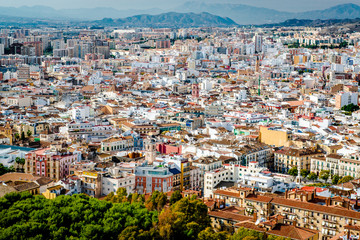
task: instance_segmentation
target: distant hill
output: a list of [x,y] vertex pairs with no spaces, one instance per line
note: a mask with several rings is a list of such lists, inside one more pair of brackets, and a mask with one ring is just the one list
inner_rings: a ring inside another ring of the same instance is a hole
[[314,20],[319,19],[323,20],[328,19],[349,19],[360,18],[360,6],[355,4],[350,3],[348,4],[343,4],[322,10],[313,11],[309,11],[300,13],[297,13],[294,17],[294,18],[301,19],[309,19]]
[[[13,17],[30,18],[66,21],[92,21],[105,18],[120,19],[131,17],[136,22],[138,16],[142,16],[142,18],[148,22],[152,20],[147,19],[146,15],[167,14],[170,12],[175,13],[189,13],[201,14],[205,12],[214,15],[227,19],[231,19],[241,25],[250,25],[269,24],[283,22],[289,19],[305,19],[314,20],[318,19],[322,20],[331,19],[351,19],[360,18],[360,6],[353,4],[342,4],[322,10],[299,12],[294,12],[278,11],[273,9],[257,7],[243,4],[217,3],[211,3],[195,1],[189,1],[171,9],[163,9],[155,8],[139,10],[140,9],[124,9],[120,10],[110,7],[88,8],[66,9],[54,9],[50,7],[42,6],[5,7],[0,7],[0,14],[6,16]],[[185,19],[180,20],[185,23]],[[141,25],[138,21],[136,25]]]
[[111,18],[121,18],[131,16],[138,14],[150,14],[148,13],[156,14],[164,12],[164,10],[156,8],[148,9],[144,10],[132,9],[120,10],[109,7],[88,8],[66,9],[59,9],[59,10],[49,7],[39,5],[41,6],[33,6],[11,7],[4,7],[0,6],[0,14],[15,17],[39,18],[60,20],[96,20],[101,19],[106,17]]
[[306,19],[290,19],[283,22],[271,24],[256,25],[259,27],[298,27],[302,26],[307,27],[322,27],[335,26],[353,24],[360,24],[360,18],[357,18],[353,19],[328,19],[324,20],[318,19],[314,20]]
[[261,24],[282,22],[288,19],[308,19],[312,20],[319,19],[339,19],[360,18],[360,6],[353,4],[343,4],[322,10],[310,11],[296,13],[292,12],[279,11],[267,8],[263,8],[240,4],[218,3],[190,2],[186,2],[175,9],[179,12],[186,12],[191,11],[196,13],[201,12],[209,12],[209,13],[224,17],[229,17],[239,24],[243,25],[252,24]]
[[204,12],[198,14],[192,13],[183,13],[169,12],[156,15],[150,15],[146,14],[140,15],[136,15],[131,17],[116,19],[107,18],[102,20],[92,22],[96,25],[109,26],[118,26],[141,27],[204,27],[225,27],[238,26],[232,19],[220,17],[215,15]]
[[271,23],[283,21],[291,18],[291,13],[278,11],[276,10],[265,8],[255,7],[247,5],[241,4],[217,3],[191,2],[185,2],[185,3],[171,10],[179,12],[188,12],[190,11],[196,13],[202,12],[206,12],[217,15],[223,17],[228,17],[232,19],[239,24],[243,25],[250,24],[256,24]]

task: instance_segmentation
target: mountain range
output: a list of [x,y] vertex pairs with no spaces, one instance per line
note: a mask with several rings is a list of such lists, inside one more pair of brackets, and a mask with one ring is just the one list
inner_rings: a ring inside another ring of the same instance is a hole
[[191,11],[195,13],[206,11],[206,12],[224,17],[228,17],[232,19],[240,25],[274,23],[281,22],[290,19],[307,19],[311,20],[320,19],[341,19],[360,18],[360,6],[355,4],[343,4],[321,10],[300,12],[291,12],[279,11],[267,8],[256,7],[247,5],[239,4],[215,3],[193,2],[186,2],[177,8],[179,12],[186,12]]
[[174,28],[191,27],[227,27],[239,25],[229,18],[225,18],[204,12],[195,14],[191,12],[189,13],[185,13],[169,12],[156,15],[149,15],[147,14],[137,15],[130,17],[117,19],[107,18],[97,21],[93,21],[94,25],[105,26],[115,26],[138,27],[170,27]]
[[[106,18],[105,21],[109,22],[109,18],[114,19],[113,24],[124,22],[125,24],[131,20],[135,21],[134,25],[141,25],[139,21],[144,20],[155,25],[155,20],[160,20],[165,17],[172,21],[169,25],[177,25],[177,19],[172,17],[175,13],[185,13],[185,15],[177,15],[181,20],[182,23],[187,23],[185,17],[190,17],[189,23],[193,22],[202,25],[210,21],[214,20],[214,26],[218,21],[222,27],[225,22],[231,23],[231,19],[239,25],[248,25],[271,24],[285,21],[289,19],[307,19],[311,20],[342,19],[349,19],[360,18],[360,6],[353,4],[342,4],[322,10],[299,12],[294,12],[278,11],[273,9],[257,7],[243,4],[215,3],[211,3],[190,1],[184,3],[173,9],[165,9],[155,8],[142,10],[134,9],[120,10],[108,7],[96,8],[60,9],[55,9],[50,7],[42,6],[4,7],[0,7],[0,16],[4,16],[1,22],[6,21],[6,17],[14,17],[57,20],[66,21],[92,21]],[[201,19],[194,18],[205,17],[203,24]]]

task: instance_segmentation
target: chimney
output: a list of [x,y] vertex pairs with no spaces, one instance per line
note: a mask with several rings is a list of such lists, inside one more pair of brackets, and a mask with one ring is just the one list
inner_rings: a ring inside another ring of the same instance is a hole
[[325,201],[327,207],[328,206],[329,206],[330,199],[328,197]]
[[288,199],[288,189],[286,189],[285,192],[285,199]]
[[255,224],[257,220],[257,211],[254,211],[253,216],[253,220]]

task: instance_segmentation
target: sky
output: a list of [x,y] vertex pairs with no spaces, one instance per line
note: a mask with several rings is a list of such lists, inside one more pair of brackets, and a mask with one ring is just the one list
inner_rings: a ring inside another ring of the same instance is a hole
[[[79,8],[110,7],[120,9],[141,9],[152,8],[171,9],[189,0],[112,0],[37,0],[0,0],[0,6],[8,6],[17,7],[26,5],[27,6],[42,5],[52,7],[58,9]],[[336,5],[346,3],[354,3],[360,5],[360,0],[194,0],[196,1],[220,3],[227,2],[232,3],[245,4],[260,7],[270,8],[278,10],[295,12],[311,10],[324,9]]]

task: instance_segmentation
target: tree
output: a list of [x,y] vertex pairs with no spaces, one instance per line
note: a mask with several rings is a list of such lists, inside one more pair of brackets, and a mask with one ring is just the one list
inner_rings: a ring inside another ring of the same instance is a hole
[[292,167],[288,172],[289,175],[296,176],[298,175],[298,171],[297,167]]
[[339,184],[346,183],[354,179],[352,176],[345,176],[339,180],[338,183]]
[[348,42],[344,41],[339,44],[339,48],[346,48],[348,46]]
[[156,226],[158,222],[158,213],[154,211],[149,211],[140,203],[131,204],[127,202],[123,203],[113,203],[92,198],[82,194],[78,194],[71,196],[60,196],[52,200],[47,199],[42,196],[34,196],[29,193],[25,192],[23,193],[11,193],[6,195],[0,199],[0,219],[1,239],[104,239],[115,240],[119,238],[123,235],[130,239],[161,239],[158,233]]
[[312,172],[310,173],[309,174],[307,177],[310,181],[314,181],[317,180],[318,177],[317,176],[315,173]]
[[208,212],[207,206],[201,201],[198,199],[191,199],[187,198],[183,198],[175,203],[169,208],[164,209],[159,216],[159,233],[162,238],[167,239],[196,239],[200,232],[204,230],[208,227],[210,227],[210,220],[207,212]]
[[21,140],[25,140],[25,133],[23,132],[21,132]]
[[[19,171],[21,168],[22,173],[23,172],[24,164],[25,164],[25,160],[24,158],[16,157],[15,162],[17,165],[17,169],[15,170]],[[22,167],[19,167],[20,166]]]
[[32,133],[31,130],[28,130],[27,132],[27,136],[30,137],[31,137]]
[[351,103],[347,105],[346,105],[341,108],[341,110],[348,112],[353,112],[359,110],[359,106],[357,105],[353,105],[355,104]]
[[161,210],[165,205],[167,201],[167,196],[163,193],[156,190],[157,191],[154,191],[149,199],[145,202],[145,206],[148,210],[152,211],[153,210]]
[[0,175],[2,175],[8,172],[8,168],[6,167],[1,163],[0,164]]
[[170,205],[174,205],[173,204],[181,199],[182,199],[182,195],[180,191],[178,190],[177,190],[173,192],[170,198]]
[[305,178],[309,175],[309,171],[305,169],[303,169],[300,171],[300,175],[304,178]]
[[325,181],[326,183],[327,181],[330,176],[330,171],[328,170],[322,170],[321,172],[320,170],[319,177],[319,178]]
[[216,232],[210,227],[209,227],[204,230],[200,232],[197,239],[200,240],[226,240],[228,239],[228,235],[227,232]]
[[241,228],[229,239],[234,240],[241,240],[245,239],[258,240],[265,240],[266,238],[267,237],[263,234],[265,233],[257,232],[258,231],[242,228]]
[[336,174],[332,176],[332,184],[334,185],[338,184],[338,183],[340,179],[339,175]]
[[16,132],[14,136],[17,141],[19,138],[19,134],[17,133]]
[[267,238],[267,240],[291,240],[291,238],[287,238],[273,235],[268,235]]

